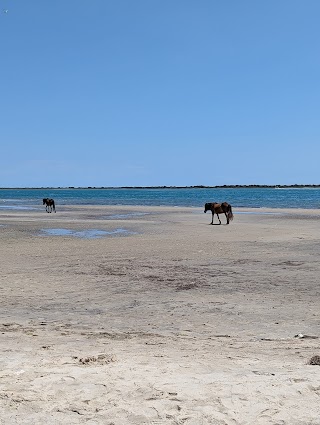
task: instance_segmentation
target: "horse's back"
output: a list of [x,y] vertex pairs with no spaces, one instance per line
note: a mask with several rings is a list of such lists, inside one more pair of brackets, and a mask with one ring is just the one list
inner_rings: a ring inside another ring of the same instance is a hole
[[214,202],[210,203],[206,203],[205,205],[205,209],[207,210],[210,210],[216,213],[223,213],[228,211],[231,209],[231,205],[229,203],[225,202],[221,203]]
[[228,211],[230,209],[231,205],[229,203],[225,202],[224,201],[221,205],[221,206],[223,209]]
[[221,204],[216,202],[214,202],[209,205],[211,205],[210,210],[214,213],[221,213],[222,211]]

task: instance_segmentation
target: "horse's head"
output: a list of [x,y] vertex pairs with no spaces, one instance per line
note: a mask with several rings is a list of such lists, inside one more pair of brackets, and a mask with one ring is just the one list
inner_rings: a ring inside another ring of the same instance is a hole
[[43,205],[45,205],[47,200],[45,197],[43,200]]
[[211,210],[211,203],[207,203],[205,204],[204,213],[205,213],[209,210]]

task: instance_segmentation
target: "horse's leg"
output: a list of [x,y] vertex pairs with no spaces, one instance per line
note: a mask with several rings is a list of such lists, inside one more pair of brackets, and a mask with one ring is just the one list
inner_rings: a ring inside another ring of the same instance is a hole
[[227,212],[225,212],[225,214],[227,222],[226,224],[228,225],[229,223],[229,218]]
[[214,211],[212,211],[212,220],[210,224],[213,225],[214,213]]
[[219,215],[220,214],[216,213],[219,221],[220,226],[221,225],[221,221],[219,217]]

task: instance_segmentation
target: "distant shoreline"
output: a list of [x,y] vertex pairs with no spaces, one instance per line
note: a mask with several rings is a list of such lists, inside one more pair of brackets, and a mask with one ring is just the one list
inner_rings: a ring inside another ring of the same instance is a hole
[[295,184],[293,185],[225,185],[207,186],[203,185],[187,186],[117,186],[109,186],[103,186],[73,187],[75,186],[57,187],[0,187],[0,190],[42,190],[46,189],[59,190],[69,190],[67,189],[76,190],[91,190],[96,189],[101,190],[128,189],[126,190],[133,189],[239,189],[243,188],[247,189],[266,188],[276,189],[289,188],[320,188],[320,184]]

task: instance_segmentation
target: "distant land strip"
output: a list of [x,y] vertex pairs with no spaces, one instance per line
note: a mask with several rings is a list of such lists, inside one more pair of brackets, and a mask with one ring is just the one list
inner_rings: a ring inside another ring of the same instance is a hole
[[223,185],[208,186],[204,185],[186,186],[98,186],[89,186],[85,187],[81,186],[77,187],[73,186],[60,187],[4,187],[0,188],[2,190],[30,190],[53,189],[79,189],[83,190],[88,189],[223,189],[246,188],[250,189],[261,188],[271,188],[275,189],[280,188],[320,188],[320,184],[305,184],[283,185]]

